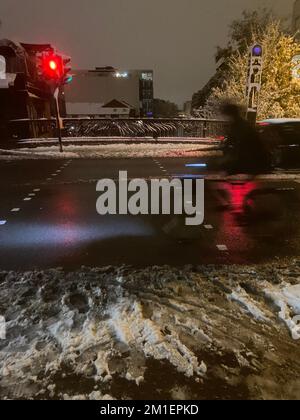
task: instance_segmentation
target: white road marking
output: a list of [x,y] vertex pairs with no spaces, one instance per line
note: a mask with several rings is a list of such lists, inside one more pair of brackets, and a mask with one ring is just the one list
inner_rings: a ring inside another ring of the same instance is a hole
[[213,226],[211,225],[204,225],[204,228],[208,230],[212,230],[213,228]]
[[0,226],[2,226],[6,224],[8,222],[5,220],[0,220]]
[[10,211],[13,212],[19,212],[20,210],[20,208],[14,208]]
[[223,251],[228,251],[228,249],[226,245],[217,245],[217,249],[220,251],[225,252]]
[[40,189],[35,189],[32,191],[36,192],[40,192]]
[[35,193],[31,193],[27,195],[30,197],[34,197],[37,195]]
[[22,200],[24,201],[30,201],[33,199],[29,197],[27,197]]

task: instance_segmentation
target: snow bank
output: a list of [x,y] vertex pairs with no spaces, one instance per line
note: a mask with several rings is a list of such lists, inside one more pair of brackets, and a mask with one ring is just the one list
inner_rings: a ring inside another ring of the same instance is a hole
[[177,334],[163,334],[159,326],[153,321],[149,319],[145,319],[143,315],[143,309],[141,303],[137,301],[130,302],[126,299],[122,299],[122,301],[110,309],[109,314],[111,319],[110,324],[114,334],[119,341],[123,343],[129,348],[136,345],[139,351],[143,352],[146,357],[152,357],[157,360],[167,360],[180,372],[189,377],[202,374],[203,370],[196,357],[180,340]]
[[[300,351],[287,332],[293,331],[293,339],[297,337],[292,325],[293,316],[299,313],[300,283],[277,282],[279,278],[289,279],[289,270],[300,273],[300,260],[283,267],[220,267],[208,266],[176,268],[166,267],[153,267],[137,270],[127,267],[83,268],[70,274],[60,269],[20,273],[0,271],[0,312],[6,321],[6,340],[0,340],[0,373],[1,377],[0,398],[107,399],[111,398],[170,399],[182,394],[186,399],[213,398],[239,398],[300,397],[299,389],[292,385],[295,377],[300,376],[300,368],[295,361],[299,359]],[[279,275],[272,284],[269,280],[270,273]],[[278,322],[278,307],[284,323]],[[282,366],[282,360],[286,361],[284,370],[277,368]]]
[[249,296],[245,291],[245,290],[240,287],[238,287],[229,295],[228,296],[229,299],[236,302],[241,305],[243,309],[257,320],[264,322],[268,322],[269,320],[265,315],[262,310],[258,307],[258,303],[255,303]]
[[[118,137],[114,136],[108,137],[87,137],[83,136],[81,137],[63,137],[63,143],[68,144],[73,144],[80,143],[84,142],[89,143],[128,143],[134,142],[139,143],[151,142],[156,143],[181,143],[220,144],[220,140],[212,138],[194,137],[159,137],[154,139],[153,137],[132,137]],[[57,144],[57,138],[31,138],[25,139],[19,141],[20,144],[36,145],[40,145]]]
[[293,339],[296,340],[300,340],[300,284],[299,284],[292,286],[293,285],[288,285],[281,287],[270,287],[264,290],[267,297],[271,299],[279,310],[278,316],[286,325],[290,331]]
[[210,156],[220,153],[213,150],[211,145],[195,144],[189,144],[183,143],[175,144],[167,142],[163,144],[122,144],[85,145],[65,145],[63,154],[59,152],[58,146],[53,145],[49,146],[41,146],[33,148],[23,148],[10,151],[4,150],[0,150],[0,158],[4,159],[11,158],[19,159],[50,158],[121,158],[154,157],[163,157]]

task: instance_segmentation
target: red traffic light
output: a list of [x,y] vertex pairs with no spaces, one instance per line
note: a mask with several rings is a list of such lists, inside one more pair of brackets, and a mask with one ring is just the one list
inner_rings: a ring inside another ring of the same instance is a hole
[[60,80],[63,76],[64,72],[63,67],[64,69],[62,57],[53,53],[44,53],[40,58],[39,56],[38,68],[39,74],[42,79],[56,81]]
[[51,60],[49,63],[49,66],[50,70],[55,71],[56,71],[58,66],[57,67],[57,62],[55,60]]
[[71,58],[63,55],[58,54],[53,51],[47,51],[38,56],[38,60],[37,65],[38,73],[40,78],[46,81],[54,82],[57,84],[62,84],[69,83],[71,78],[69,72],[71,69],[70,64]]
[[61,57],[55,55],[53,56],[46,56],[45,59],[44,63],[45,75],[49,77],[47,78],[54,79],[59,79],[62,77],[63,71],[63,65]]

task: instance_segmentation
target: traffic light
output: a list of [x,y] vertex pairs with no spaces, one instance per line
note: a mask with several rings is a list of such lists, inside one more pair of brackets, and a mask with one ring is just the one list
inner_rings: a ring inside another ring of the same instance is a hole
[[51,82],[60,85],[70,83],[73,77],[69,74],[71,67],[67,65],[70,63],[71,59],[70,57],[64,56],[57,54],[52,51],[48,51],[40,54],[37,58],[38,62],[37,66],[38,70],[38,74],[41,79],[47,82]]
[[58,55],[52,52],[46,52],[38,56],[38,73],[41,79],[48,81],[54,81],[59,82],[63,74],[63,63],[62,58]]
[[261,45],[257,44],[252,47],[252,56],[255,57],[262,57],[263,53],[263,49]]
[[62,136],[62,130],[63,126],[61,117],[60,116],[60,110],[59,99],[63,85],[72,82],[72,75],[68,72],[72,71],[70,65],[71,58],[62,54],[56,53],[54,49],[51,47],[36,54],[36,58],[37,74],[40,81],[43,82],[43,88],[47,88],[48,93],[52,95],[54,100],[56,117],[56,126],[58,134],[59,143],[61,152],[63,151]]
[[259,103],[259,94],[261,90],[262,80],[263,58],[263,47],[259,44],[255,44],[250,47],[249,52],[249,58],[247,80],[246,94],[247,98],[247,119],[251,124],[255,125],[256,121]]
[[63,70],[62,83],[64,84],[68,84],[72,82],[73,78],[73,77],[70,73],[71,69],[70,62],[71,62],[71,58],[67,56],[63,56],[62,58],[63,66]]

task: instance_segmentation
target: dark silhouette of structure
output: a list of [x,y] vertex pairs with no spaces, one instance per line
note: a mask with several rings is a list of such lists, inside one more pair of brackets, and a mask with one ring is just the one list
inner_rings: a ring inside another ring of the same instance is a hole
[[[20,43],[5,39],[0,40],[0,55],[2,66],[0,80],[0,140],[6,139],[12,136],[30,136],[35,137],[40,133],[36,133],[37,127],[32,124],[22,125],[22,132],[18,132],[18,129],[14,129],[10,121],[17,119],[30,119],[45,118],[49,119],[53,115],[52,104],[52,94],[48,84],[39,77],[37,69],[37,55],[43,51],[52,48],[50,44],[42,45],[28,44]],[[65,108],[62,94],[60,101],[63,115]]]

